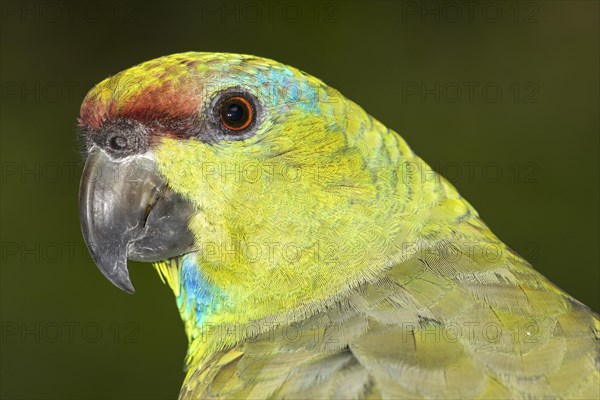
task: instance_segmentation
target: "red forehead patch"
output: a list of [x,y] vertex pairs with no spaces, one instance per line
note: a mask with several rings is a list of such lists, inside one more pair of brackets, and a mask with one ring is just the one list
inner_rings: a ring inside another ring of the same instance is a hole
[[165,68],[165,66],[151,66],[143,71],[134,70],[128,70],[101,83],[90,91],[82,103],[80,112],[79,125],[84,128],[98,129],[104,122],[122,118],[134,120],[150,125],[158,123],[171,123],[187,120],[197,114],[201,104],[200,85],[189,72],[185,65],[178,64]]

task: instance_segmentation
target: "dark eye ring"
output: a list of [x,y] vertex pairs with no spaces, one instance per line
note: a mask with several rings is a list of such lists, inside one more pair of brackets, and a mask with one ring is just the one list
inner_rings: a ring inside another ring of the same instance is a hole
[[222,125],[227,129],[233,131],[242,131],[250,126],[254,118],[255,114],[254,109],[250,101],[240,96],[233,96],[223,101],[220,106],[219,113]]

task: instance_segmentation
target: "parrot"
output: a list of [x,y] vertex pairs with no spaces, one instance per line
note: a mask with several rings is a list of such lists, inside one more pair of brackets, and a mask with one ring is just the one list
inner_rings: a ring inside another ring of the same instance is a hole
[[403,399],[600,398],[600,322],[598,314],[554,285],[499,239],[453,185],[417,156],[403,138],[326,83],[300,70],[266,58],[231,53],[190,52],[158,57],[108,77],[90,90],[83,100],[77,122],[84,162],[79,191],[79,214],[83,237],[94,263],[108,280],[127,293],[133,293],[127,260],[151,263],[164,283],[171,288],[189,341],[179,399]]

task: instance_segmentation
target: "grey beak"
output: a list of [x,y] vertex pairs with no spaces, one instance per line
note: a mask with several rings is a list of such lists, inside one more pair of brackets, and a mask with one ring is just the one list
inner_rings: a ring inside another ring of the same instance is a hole
[[79,198],[79,208],[81,228],[87,246],[93,260],[105,277],[116,286],[128,293],[135,291],[129,277],[127,259],[136,261],[153,262],[175,257],[192,251],[194,247],[194,237],[188,227],[188,221],[193,213],[192,205],[169,188],[158,170],[155,162],[150,155],[137,155],[114,160],[99,148],[93,148],[88,157],[81,178]]

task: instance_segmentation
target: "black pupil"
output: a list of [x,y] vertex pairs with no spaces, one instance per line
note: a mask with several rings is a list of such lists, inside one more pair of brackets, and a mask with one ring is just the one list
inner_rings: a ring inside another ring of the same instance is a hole
[[228,106],[226,112],[226,116],[229,121],[236,122],[240,122],[244,116],[244,108],[238,104],[237,103],[233,103]]
[[127,143],[126,139],[124,137],[120,136],[116,136],[112,138],[110,142],[112,147],[116,149],[122,149],[126,147]]

